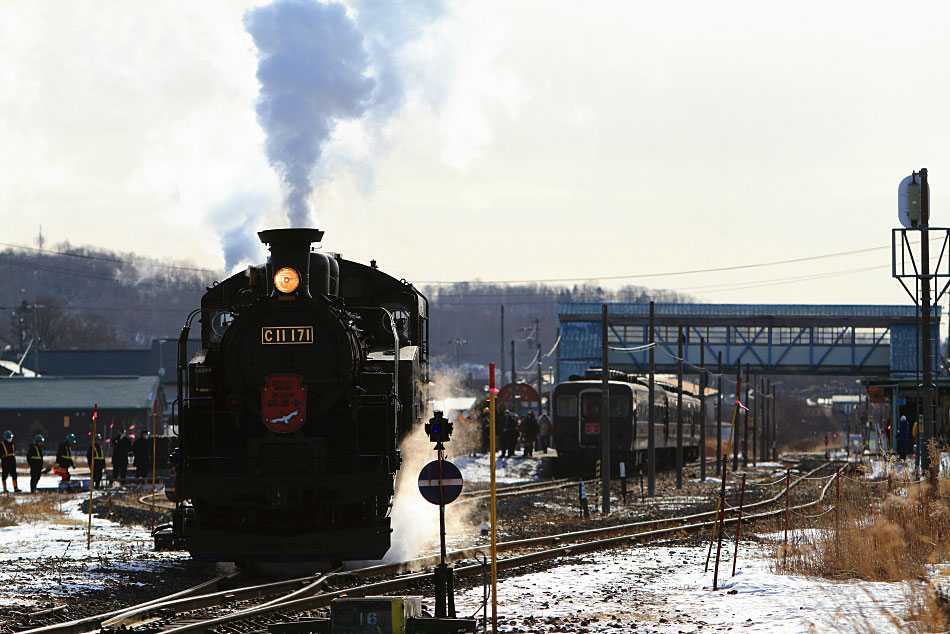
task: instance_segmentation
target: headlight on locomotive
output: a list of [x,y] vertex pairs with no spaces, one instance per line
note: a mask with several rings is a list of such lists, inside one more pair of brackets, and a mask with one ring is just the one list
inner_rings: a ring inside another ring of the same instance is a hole
[[299,274],[293,268],[285,267],[277,271],[273,279],[275,288],[282,293],[288,294],[293,292],[298,288],[300,280]]

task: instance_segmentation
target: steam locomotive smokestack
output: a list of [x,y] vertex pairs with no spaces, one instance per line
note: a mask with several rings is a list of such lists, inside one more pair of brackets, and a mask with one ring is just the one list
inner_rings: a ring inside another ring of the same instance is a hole
[[261,242],[268,245],[271,254],[267,262],[267,278],[272,297],[281,294],[274,285],[274,274],[282,268],[288,267],[294,270],[299,276],[299,284],[295,292],[295,295],[310,298],[310,247],[313,242],[320,242],[324,234],[321,230],[309,228],[310,229],[274,229],[257,232]]

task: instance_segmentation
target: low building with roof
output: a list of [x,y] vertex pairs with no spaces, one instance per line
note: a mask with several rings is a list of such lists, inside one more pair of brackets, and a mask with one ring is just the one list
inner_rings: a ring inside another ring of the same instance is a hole
[[121,430],[133,433],[153,426],[153,412],[159,412],[159,433],[161,433],[161,414],[167,405],[158,374],[151,376],[21,377],[8,377],[0,380],[0,430],[12,430],[19,448],[25,449],[36,434],[42,434],[46,439],[47,448],[54,447],[69,434],[75,434],[80,447],[88,445],[94,405],[99,409],[95,429],[107,439],[113,437]]

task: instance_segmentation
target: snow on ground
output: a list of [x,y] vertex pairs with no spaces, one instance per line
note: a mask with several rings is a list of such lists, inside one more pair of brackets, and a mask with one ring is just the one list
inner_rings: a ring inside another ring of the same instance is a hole
[[[554,459],[557,455],[554,450],[550,450],[546,453],[535,451],[533,457],[522,457],[522,452],[518,452],[514,457],[496,458],[496,484],[511,484],[537,481],[542,459]],[[461,470],[465,483],[478,483],[482,484],[490,482],[490,454],[479,454],[475,456],[462,456],[452,457],[451,461]]]
[[[719,591],[712,591],[712,571],[704,572],[706,547],[670,545],[644,546],[576,557],[557,567],[499,581],[499,612],[502,631],[530,631],[617,632],[656,633],[745,631],[771,634],[808,632],[854,632],[861,623],[872,622],[878,632],[896,632],[887,615],[901,616],[904,602],[904,586],[894,583],[841,582],[772,573],[767,544],[741,543],[736,577],[731,576],[731,545],[723,550]],[[0,605],[28,605],[29,598],[52,594],[64,597],[71,593],[106,588],[116,583],[116,571],[141,570],[158,572],[188,557],[185,553],[152,553],[148,531],[140,527],[125,527],[94,517],[92,550],[86,550],[86,517],[78,508],[88,494],[63,494],[65,514],[62,520],[49,525],[30,525],[0,528]],[[545,454],[536,454],[534,458],[497,459],[499,483],[531,481]],[[488,481],[488,456],[454,458],[467,482],[483,484]],[[481,586],[457,594],[458,614],[471,615],[481,606]],[[46,480],[40,486],[55,486],[55,480]],[[561,619],[557,625],[545,622],[550,618]]]
[[[738,630],[773,634],[810,632],[852,632],[867,618],[882,632],[889,632],[886,613],[900,615],[904,595],[901,583],[836,583],[820,579],[773,574],[765,547],[753,543],[741,544],[736,577],[731,576],[731,545],[720,567],[720,590],[712,591],[712,570],[705,572],[706,547],[674,546],[640,547],[585,556],[560,567],[499,582],[499,618],[501,631],[536,631],[545,627],[549,618],[571,621],[578,632],[610,632],[665,633]],[[469,616],[481,607],[482,587],[477,587],[460,594],[456,600],[459,614]]]
[[[29,598],[52,594],[63,596],[76,592],[103,588],[115,582],[123,570],[160,571],[170,562],[188,558],[187,553],[152,553],[152,540],[147,528],[136,526],[122,526],[112,521],[92,517],[91,548],[87,549],[88,515],[80,511],[80,504],[88,498],[88,493],[50,493],[50,498],[62,502],[63,517],[49,524],[27,524],[0,528],[0,606],[30,604]],[[55,488],[59,478],[42,478],[39,487]],[[31,499],[28,495],[17,495],[16,500]],[[105,569],[115,572],[101,572]]]

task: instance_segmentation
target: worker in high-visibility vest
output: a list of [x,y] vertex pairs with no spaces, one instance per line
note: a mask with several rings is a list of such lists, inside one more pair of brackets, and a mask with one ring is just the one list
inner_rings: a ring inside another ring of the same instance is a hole
[[27,459],[30,469],[30,483],[31,493],[36,493],[38,482],[43,471],[44,471],[43,444],[45,440],[42,435],[37,434],[34,439],[28,450]]
[[3,435],[3,440],[0,444],[0,469],[2,469],[2,483],[4,493],[8,492],[7,483],[7,477],[11,476],[14,489],[14,492],[20,492],[17,482],[15,447],[13,439],[13,435],[11,431],[5,431]]
[[105,457],[101,441],[102,439],[101,434],[96,434],[92,444],[87,451],[87,459],[93,484],[97,490],[101,487],[101,482],[105,469]]
[[75,434],[69,434],[63,442],[58,445],[56,459],[56,464],[53,471],[62,478],[62,482],[66,482],[70,480],[69,470],[74,464],[72,453],[72,446],[76,439]]

